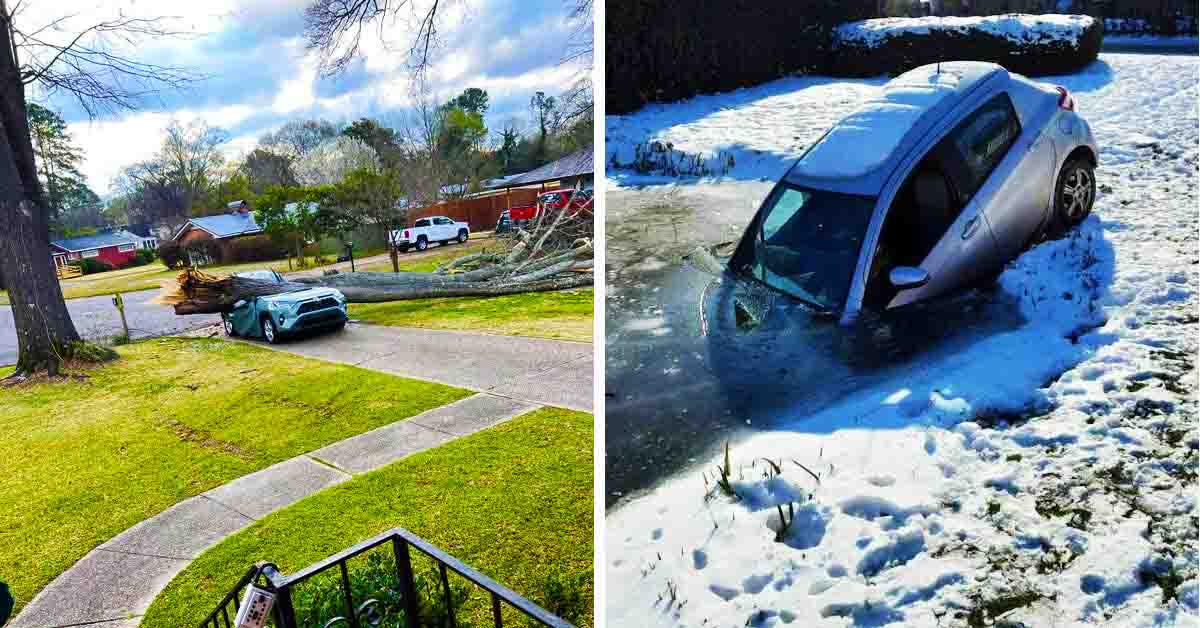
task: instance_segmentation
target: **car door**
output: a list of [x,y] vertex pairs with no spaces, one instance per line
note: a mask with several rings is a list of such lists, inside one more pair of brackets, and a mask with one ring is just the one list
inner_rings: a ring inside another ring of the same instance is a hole
[[[984,103],[964,118],[933,149],[930,156],[944,174],[961,209],[958,215],[919,266],[930,274],[929,282],[918,288],[901,291],[887,306],[896,307],[944,294],[969,284],[999,269],[1012,256],[1000,247],[993,222],[997,191],[1003,188],[1012,173],[996,168],[1011,152],[1020,134],[1020,125],[1007,94],[1001,93]],[[1005,223],[1006,229],[1016,228],[1012,223]],[[1002,218],[1009,218],[1008,213],[1000,213]]]
[[1040,125],[1023,129],[1008,94],[1004,91],[991,99],[972,115],[960,129],[956,129],[954,144],[968,172],[966,177],[974,191],[972,195],[982,210],[991,228],[1003,263],[1014,258],[1037,230],[1045,217],[1053,183],[1051,173],[1054,160],[1054,148],[1051,139],[1040,133]]

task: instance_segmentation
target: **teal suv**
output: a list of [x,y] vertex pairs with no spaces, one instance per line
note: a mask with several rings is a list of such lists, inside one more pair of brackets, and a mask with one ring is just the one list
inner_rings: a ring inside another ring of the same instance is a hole
[[[262,338],[273,345],[287,337],[309,331],[330,331],[342,329],[348,320],[347,301],[340,291],[331,288],[315,287],[237,301],[231,311],[222,314],[222,322],[227,335],[233,337]],[[240,277],[284,283],[283,277],[273,270],[262,270],[235,274]]]

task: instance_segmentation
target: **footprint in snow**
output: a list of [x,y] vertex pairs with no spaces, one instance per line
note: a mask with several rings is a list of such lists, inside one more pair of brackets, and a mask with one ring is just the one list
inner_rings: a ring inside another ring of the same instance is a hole
[[713,584],[708,587],[714,594],[726,601],[729,601],[737,597],[741,593],[736,589],[728,588],[717,584]]
[[756,594],[761,592],[772,580],[772,576],[768,574],[762,575],[752,575],[743,580],[743,590],[749,594]]
[[660,527],[652,531],[652,540],[660,540],[663,535],[663,531]]
[[701,549],[695,549],[692,554],[694,568],[698,570],[704,569],[707,565],[708,559],[705,551]]
[[881,475],[879,476],[873,476],[866,478],[867,482],[877,487],[889,487],[895,484],[895,478],[888,475]]

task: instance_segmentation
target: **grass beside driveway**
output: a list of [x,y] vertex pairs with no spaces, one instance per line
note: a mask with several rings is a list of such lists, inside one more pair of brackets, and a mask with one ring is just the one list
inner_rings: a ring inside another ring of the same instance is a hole
[[476,297],[442,298],[350,305],[351,318],[375,324],[448,330],[460,330],[506,335],[527,336],[586,342],[593,340],[593,311],[594,291],[590,289],[553,292],[527,293],[484,298]]
[[0,580],[10,583],[20,609],[45,585],[92,549],[131,526],[187,498],[285,459],[471,395],[469,391],[387,375],[225,341],[175,339],[149,341],[118,348],[122,360],[86,372],[86,377],[0,389],[0,502],[8,505],[0,513]]
[[[140,624],[145,628],[197,625],[254,561],[273,561],[288,574],[393,527],[404,527],[536,603],[565,614],[568,621],[584,627],[592,625],[593,551],[592,415],[546,407],[497,426],[410,457],[317,494],[266,517],[202,554],[158,596]],[[490,626],[490,606],[477,590],[462,609],[459,625]],[[581,601],[565,602],[570,596],[555,592],[556,583],[580,595]],[[515,610],[505,609],[505,626],[522,625]],[[365,558],[350,562],[351,569],[363,566]]]

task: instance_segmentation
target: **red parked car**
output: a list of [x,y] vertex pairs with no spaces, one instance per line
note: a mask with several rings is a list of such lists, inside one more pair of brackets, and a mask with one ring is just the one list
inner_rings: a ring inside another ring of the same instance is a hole
[[571,209],[577,211],[583,209],[591,211],[592,207],[592,194],[590,190],[582,190],[564,189],[544,193],[538,197],[538,204],[547,208],[557,210],[564,208],[570,201]]

